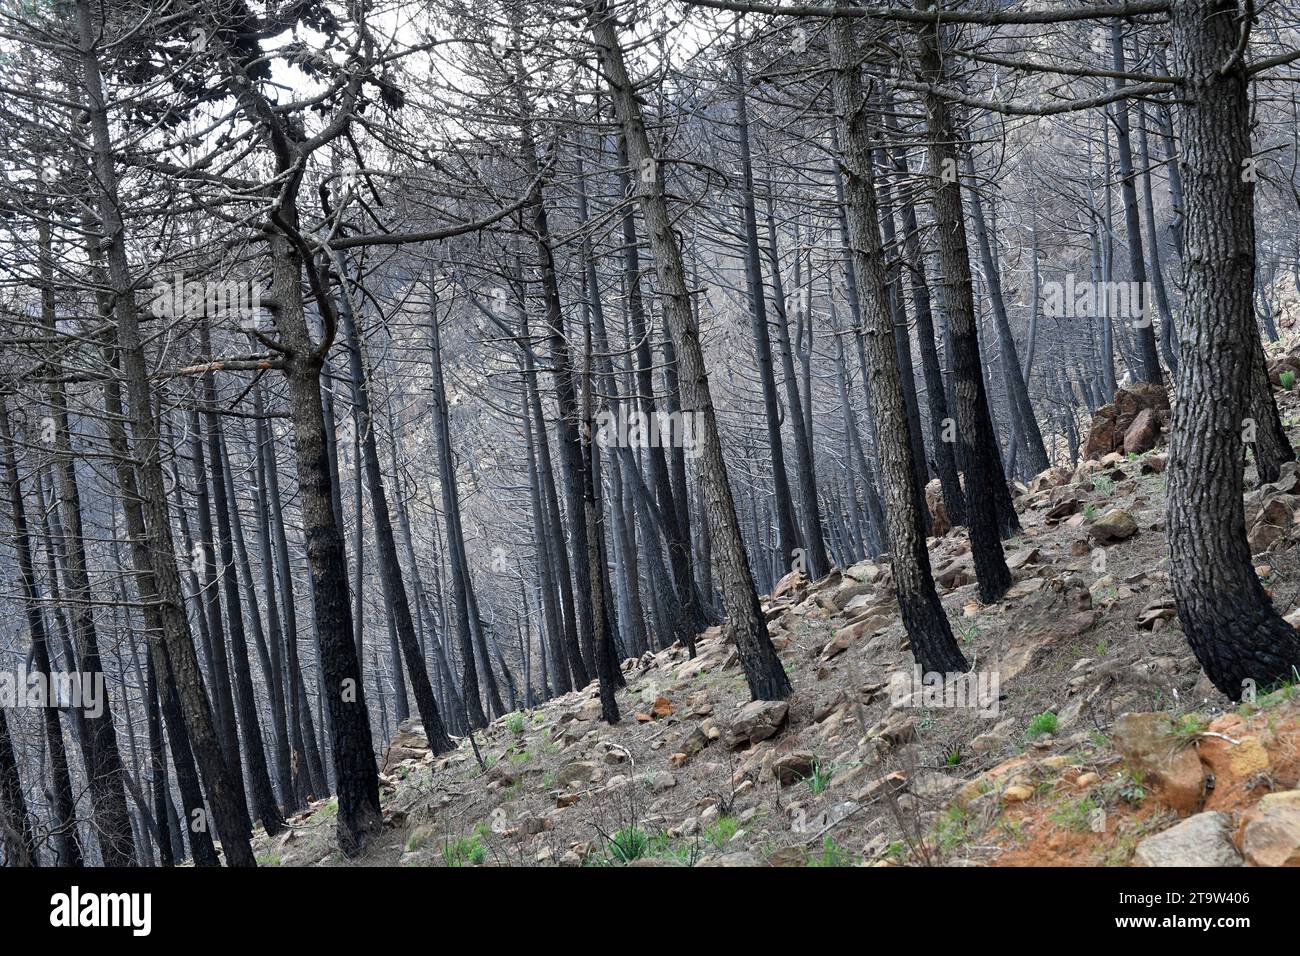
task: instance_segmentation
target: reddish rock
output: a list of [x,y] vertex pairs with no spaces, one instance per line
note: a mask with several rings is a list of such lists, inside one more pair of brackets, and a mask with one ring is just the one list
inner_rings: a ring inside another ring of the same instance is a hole
[[1160,426],[1155,411],[1148,408],[1139,412],[1125,433],[1123,446],[1125,454],[1141,454],[1152,449],[1155,445],[1160,431]]
[[1250,865],[1269,867],[1300,867],[1300,789],[1266,794],[1247,818],[1241,830],[1241,843],[1243,854]]
[[1204,799],[1205,791],[1204,770],[1196,749],[1175,734],[1168,714],[1156,712],[1122,714],[1112,726],[1112,741],[1123,756],[1131,772],[1155,787],[1164,803],[1183,816],[1197,811]]
[[788,573],[779,580],[773,589],[771,596],[773,600],[784,597],[789,597],[796,603],[803,598],[808,588],[809,581],[802,572],[796,570]]
[[1070,495],[1056,502],[1045,512],[1044,517],[1048,523],[1054,523],[1077,513],[1081,510],[1082,502],[1077,496]]
[[1060,466],[1056,466],[1043,471],[1030,480],[1027,490],[1028,494],[1033,495],[1048,489],[1055,488],[1068,483],[1072,480],[1073,474],[1070,469]]
[[1151,411],[1157,433],[1167,418],[1170,409],[1168,396],[1162,387],[1149,383],[1137,383],[1117,391],[1113,400],[1096,411],[1084,444],[1083,455],[1085,459],[1100,458],[1108,454],[1122,451],[1129,430],[1144,409]]
[[1085,459],[1098,458],[1112,451],[1122,443],[1122,434],[1117,425],[1117,411],[1114,405],[1108,404],[1102,406],[1095,412],[1084,444],[1083,455]]
[[[1296,498],[1292,495],[1278,494],[1266,498],[1258,507],[1258,514],[1250,514],[1252,519],[1247,534],[1248,543],[1252,554],[1258,554],[1272,549],[1286,534],[1286,530],[1292,523]],[[1253,506],[1250,511],[1257,510]]]

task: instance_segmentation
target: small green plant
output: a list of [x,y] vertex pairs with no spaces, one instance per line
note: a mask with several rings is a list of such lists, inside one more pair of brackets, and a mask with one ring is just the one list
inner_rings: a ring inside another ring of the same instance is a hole
[[625,864],[646,855],[650,847],[650,838],[640,829],[634,826],[619,830],[608,839],[606,843],[607,856],[610,862]]
[[523,749],[516,752],[512,746],[507,751],[506,755],[509,762],[513,764],[518,764],[525,763],[531,760],[532,755],[528,749]]
[[978,625],[972,624],[968,626],[963,626],[959,623],[957,627],[964,643],[970,643],[973,639],[979,635],[980,631]]
[[1045,735],[1055,734],[1058,726],[1058,720],[1057,715],[1050,711],[1044,711],[1031,719],[1027,732],[1027,736],[1032,739]]
[[1140,807],[1146,798],[1146,792],[1141,775],[1136,773],[1130,773],[1126,779],[1121,782],[1118,788],[1118,796],[1133,807]]
[[824,839],[821,853],[813,856],[809,859],[807,865],[811,867],[843,867],[852,865],[852,860],[847,851],[837,845],[832,837],[828,835]]
[[1104,640],[1097,642],[1096,651],[1098,657],[1103,657],[1106,656],[1107,646]]
[[689,865],[693,863],[694,851],[690,845],[674,840],[665,833],[661,832],[650,837],[645,855],[653,858],[671,860],[682,865]]
[[954,805],[940,818],[936,828],[936,832],[938,847],[941,853],[948,854],[967,838],[970,828],[970,821],[962,807]]
[[1290,391],[1294,388],[1296,381],[1296,373],[1290,369],[1282,371],[1279,377],[1279,382],[1284,390]]
[[721,816],[704,831],[704,840],[719,849],[738,832],[740,825],[738,820],[731,816]]
[[819,762],[813,764],[811,775],[805,779],[813,796],[818,796],[828,788],[832,775],[832,770],[830,766],[824,766]]
[[962,750],[960,745],[954,745],[945,755],[945,764],[951,767],[959,765],[963,757]]
[[473,836],[460,838],[445,845],[442,849],[442,857],[448,867],[462,867],[466,865],[478,865],[484,862],[487,856],[487,849],[477,833]]
[[513,733],[518,734],[524,731],[526,724],[526,720],[523,712],[515,712],[508,715],[506,721],[506,728]]
[[1107,476],[1097,475],[1092,480],[1093,486],[1095,491],[1102,496],[1109,497],[1114,493],[1115,487],[1115,482]]
[[1090,796],[1085,796],[1077,800],[1068,800],[1049,814],[1049,818],[1054,822],[1076,832],[1086,832],[1092,827],[1093,815],[1100,805]]
[[1206,731],[1209,725],[1209,719],[1204,715],[1197,713],[1187,713],[1179,716],[1175,721],[1172,730],[1174,736],[1187,741],[1194,740]]
[[1083,514],[1086,519],[1091,520],[1095,518],[1097,513],[1096,506],[1090,503],[1083,508]]

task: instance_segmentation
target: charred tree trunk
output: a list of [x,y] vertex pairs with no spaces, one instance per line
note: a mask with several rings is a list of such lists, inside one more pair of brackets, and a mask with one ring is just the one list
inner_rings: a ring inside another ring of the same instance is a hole
[[1253,306],[1255,256],[1254,183],[1241,174],[1252,153],[1247,67],[1239,47],[1238,5],[1230,0],[1176,0],[1171,14],[1174,67],[1183,80],[1178,123],[1182,152],[1180,163],[1186,202],[1184,267],[1186,296],[1179,336],[1181,348],[1167,484],[1168,535],[1174,596],[1184,631],[1209,680],[1233,701],[1278,681],[1291,680],[1300,664],[1300,637],[1275,611],[1252,566],[1244,528],[1240,447],[1244,419],[1251,411],[1251,366],[1258,341]]
[[[485,726],[488,719],[483,709],[471,618],[472,609],[468,595],[471,585],[461,555],[464,540],[460,538],[459,499],[454,459],[452,453],[446,394],[443,380],[441,343],[437,302],[436,277],[431,272],[429,280],[430,296],[429,338],[432,381],[430,405],[432,410],[449,561],[457,618],[456,623],[462,658],[461,696],[471,730]],[[490,668],[490,662],[484,652],[481,666]]]
[[[906,191],[897,200],[903,228],[903,252],[917,329],[917,336],[930,421],[931,449],[948,517],[954,525],[966,524],[965,500],[958,474],[955,436],[949,427],[950,415],[944,381],[940,368],[930,292],[927,284],[924,254],[920,243],[920,229],[914,203]],[[898,145],[891,149],[892,166],[905,183],[910,177],[905,147]],[[893,128],[891,103],[886,100],[886,126]]]
[[[1010,501],[984,387],[960,189],[956,134],[947,101],[935,91],[924,95],[929,127],[927,145],[933,192],[933,210],[939,247],[940,297],[952,342],[954,388],[963,452],[967,522],[981,601],[988,603],[998,600],[1011,584],[1011,574],[1005,563],[1000,536],[1018,531],[1019,524]],[[928,23],[918,27],[921,71],[927,82],[941,86],[943,74],[938,27]],[[925,7],[933,8],[933,0],[928,0]]]
[[[288,390],[288,405],[293,429],[306,552],[312,573],[313,600],[321,660],[320,691],[329,715],[339,808],[337,833],[341,849],[348,856],[359,855],[382,827],[373,743],[353,631],[343,540],[335,516],[320,387],[323,353],[334,336],[332,326],[320,346],[312,342],[303,310],[301,278],[305,267],[312,268],[292,239],[297,229],[296,207],[290,204],[276,214],[280,231],[271,238],[272,298],[279,306],[274,318],[287,354],[284,361]],[[327,276],[313,276],[318,306],[329,312]]]
[[[746,285],[748,292],[752,332],[755,340],[756,368],[762,392],[768,449],[771,456],[773,479],[773,500],[776,511],[779,545],[782,556],[783,573],[806,565],[800,559],[802,548],[786,467],[781,427],[782,416],[777,392],[757,229],[753,175],[750,155],[747,108],[742,75],[738,67],[737,119],[742,177],[741,212],[744,224]],[[797,402],[787,409],[792,419],[801,413]],[[658,170],[651,167],[655,178],[661,175]]]
[[971,217],[988,288],[991,308],[997,332],[1006,389],[1013,420],[1019,433],[1020,443],[1026,454],[1026,471],[1032,475],[1046,470],[1049,465],[1041,433],[1029,395],[1026,375],[1022,366],[1010,326],[1002,287],[1000,267],[994,252],[975,174],[973,159],[968,151],[966,158],[966,168],[970,179]]
[[[297,773],[303,773],[302,763],[305,759],[306,790],[300,796],[322,798],[329,792],[327,772],[317,740],[310,702],[307,695],[298,648],[298,625],[294,583],[280,493],[278,456],[274,432],[263,419],[258,419],[259,431],[264,457],[263,465],[266,475],[268,514],[274,547],[275,573],[284,612],[284,625],[286,648],[285,660],[291,732],[299,762]],[[262,391],[260,387],[255,390],[255,403],[262,400]]]
[[[672,633],[693,651],[694,639],[693,622],[698,623],[698,608],[693,607],[692,562],[686,530],[679,518],[681,512],[670,474],[669,457],[681,450],[674,448],[667,454],[660,443],[652,442],[644,451],[649,464],[649,477],[661,508],[672,513],[664,529],[673,578],[675,601],[668,595],[656,595],[665,602]],[[635,394],[649,428],[658,430],[658,405],[654,390],[652,337],[647,318],[641,286],[641,264],[634,206],[628,203],[621,216],[623,279],[626,297],[626,318],[634,346]],[[631,178],[626,168],[626,141],[619,136],[620,164],[619,183],[625,195],[631,195]],[[672,415],[674,397],[670,392],[665,401]]]
[[[1150,303],[1146,302],[1147,273],[1143,250],[1130,129],[1129,104],[1122,100],[1112,105],[1116,135],[1116,149],[1119,168],[1121,196],[1124,207],[1126,235],[1131,280],[1139,291],[1140,305],[1136,310],[1132,323],[1137,340],[1138,352],[1136,374],[1144,381],[1162,385],[1163,379],[1157,347],[1153,317],[1150,313]],[[1111,22],[1110,33],[1113,70],[1120,75],[1127,71],[1121,20],[1117,18]],[[1114,80],[1116,89],[1123,89],[1126,81],[1120,76]]]
[[[195,408],[190,410],[191,460],[195,486],[195,506],[199,539],[190,563],[202,583],[200,598],[211,642],[208,652],[208,670],[217,728],[224,758],[232,776],[232,784],[239,799],[246,804],[242,754],[239,749],[236,715],[227,649],[226,630],[223,622],[219,581],[219,566],[207,469],[203,425]],[[182,500],[177,507],[183,512],[185,506]]]
[[914,492],[912,450],[894,337],[875,191],[872,151],[864,111],[867,101],[860,90],[858,56],[849,22],[839,19],[830,24],[834,97],[845,186],[849,235],[862,295],[863,335],[872,377],[869,389],[876,423],[878,455],[884,475],[885,512],[891,557],[900,609],[917,663],[926,671],[940,673],[965,672],[969,666],[956,643],[932,580],[928,554],[916,513],[918,503]]
[[[370,514],[379,560],[379,567],[385,604],[390,614],[401,656],[394,662],[397,666],[404,660],[411,690],[432,752],[437,755],[452,751],[453,745],[446,732],[433,692],[424,655],[419,645],[400,561],[378,455],[376,432],[377,426],[370,395],[370,382],[362,356],[360,338],[346,283],[346,263],[341,253],[335,253],[340,283],[338,305],[347,352],[371,508]],[[405,704],[405,688],[403,684],[401,695],[403,708]]]
[[4,708],[0,708],[0,857],[7,867],[31,867],[37,865],[35,837],[24,794],[12,740]]
[[[49,654],[39,586],[36,577],[24,502],[6,399],[0,394],[0,442],[2,446],[5,484],[7,488],[22,597],[32,643],[31,656],[35,671],[45,679],[48,688],[52,668]],[[52,699],[41,709],[50,770],[52,826],[50,838],[56,866],[80,867],[83,861],[78,836],[70,773],[58,708]]]
[[[204,389],[207,447],[211,478],[211,492],[216,517],[220,560],[220,578],[225,600],[236,706],[242,737],[242,755],[246,757],[253,806],[267,833],[274,836],[284,829],[283,817],[276,801],[265,753],[260,721],[253,686],[244,618],[234,551],[231,512],[234,503],[228,500],[222,434],[219,416],[214,412],[218,399],[211,372],[204,377]],[[201,342],[204,355],[211,355],[205,323],[201,328]]]
[[791,693],[789,680],[767,632],[742,539],[738,517],[727,476],[708,379],[691,305],[679,242],[672,225],[657,162],[651,150],[640,105],[627,70],[617,30],[605,0],[592,0],[587,7],[589,26],[602,63],[603,71],[627,145],[632,168],[642,171],[637,199],[643,214],[653,254],[664,316],[677,354],[683,409],[698,417],[702,446],[699,464],[713,542],[716,569],[721,580],[724,604],[753,699],[783,699]]

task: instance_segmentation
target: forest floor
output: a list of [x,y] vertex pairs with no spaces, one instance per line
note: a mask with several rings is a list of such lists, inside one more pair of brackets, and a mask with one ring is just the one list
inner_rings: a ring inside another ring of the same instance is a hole
[[[931,561],[954,632],[977,673],[997,678],[983,707],[944,706],[943,695],[905,687],[914,669],[885,565],[864,562],[816,582],[786,580],[764,602],[769,628],[795,690],[787,704],[752,704],[733,649],[716,629],[701,635],[695,660],[678,646],[625,663],[618,726],[601,723],[595,685],[495,721],[475,736],[485,770],[464,739],[449,756],[430,756],[418,724],[407,723],[387,752],[382,780],[386,828],[362,859],[345,861],[335,848],[333,800],[295,815],[289,833],[255,842],[262,865],[1097,865],[1300,861],[1300,692],[1289,686],[1235,706],[1204,679],[1174,615],[1164,535],[1164,448],[1139,456],[1112,456],[1038,478],[1016,498],[1023,532],[1005,544],[1016,582],[1003,601],[987,606],[978,602],[964,528],[931,540]],[[1256,570],[1282,614],[1294,612],[1300,599],[1300,482],[1290,468],[1280,485],[1247,494],[1247,514],[1263,513],[1252,529]],[[1300,444],[1300,391],[1274,390],[1293,442]]]

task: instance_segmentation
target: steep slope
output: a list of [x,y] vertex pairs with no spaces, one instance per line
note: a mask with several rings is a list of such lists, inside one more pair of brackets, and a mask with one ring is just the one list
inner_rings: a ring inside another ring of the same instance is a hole
[[[619,695],[622,724],[601,724],[595,685],[498,720],[475,738],[482,766],[467,739],[449,756],[433,760],[416,723],[405,724],[383,762],[386,837],[360,861],[346,861],[332,848],[332,801],[299,814],[288,834],[257,844],[263,865],[533,865],[1121,864],[1178,860],[1265,863],[1298,859],[1300,804],[1287,795],[1300,777],[1300,704],[1286,687],[1235,709],[1204,680],[1178,628],[1169,589],[1163,529],[1163,453],[1157,449],[1142,455],[1115,453],[1041,475],[1016,498],[1024,532],[1006,546],[1016,581],[1003,602],[979,605],[963,528],[931,541],[931,556],[945,605],[977,677],[930,686],[916,684],[886,565],[866,562],[811,583],[791,575],[763,602],[768,625],[796,692],[788,702],[750,704],[733,649],[718,628],[701,635],[694,661],[678,646],[623,663],[628,685]],[[1300,479],[1290,467],[1280,483],[1246,496],[1256,568],[1284,612],[1300,598],[1300,558],[1293,529]],[[1294,441],[1298,396],[1280,387],[1279,402]]]

